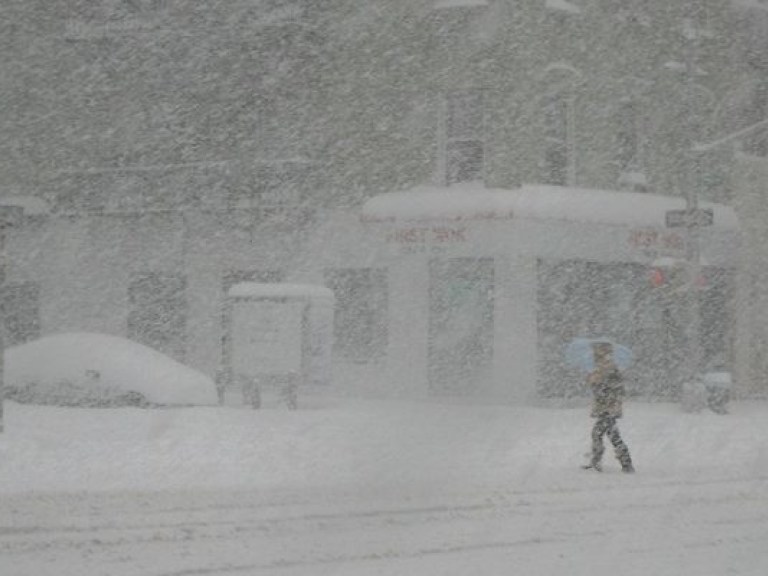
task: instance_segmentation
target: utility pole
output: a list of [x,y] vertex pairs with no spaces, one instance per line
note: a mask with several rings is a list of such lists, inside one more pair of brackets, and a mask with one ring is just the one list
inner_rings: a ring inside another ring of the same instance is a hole
[[683,281],[680,306],[684,331],[684,352],[682,364],[681,387],[681,399],[685,399],[686,387],[697,383],[699,379],[700,357],[700,316],[698,290],[698,281],[701,274],[700,227],[713,224],[714,214],[712,209],[700,210],[699,195],[698,159],[700,152],[696,147],[696,98],[697,88],[695,80],[697,69],[696,62],[697,44],[700,34],[695,20],[697,5],[693,0],[685,0],[685,8],[679,24],[683,42],[684,62],[683,92],[684,120],[680,127],[682,134],[677,160],[677,179],[685,200],[685,208],[666,211],[666,226],[670,228],[685,228],[685,252],[682,259],[674,262],[674,268],[683,272],[681,277]]
[[686,257],[688,277],[686,296],[688,300],[687,309],[689,314],[687,335],[688,343],[688,363],[686,373],[687,381],[691,383],[696,382],[699,376],[700,360],[700,332],[701,326],[698,284],[701,274],[700,230],[701,223],[699,216],[700,212],[695,168],[696,164],[693,153],[689,153],[691,166],[686,195],[686,210],[688,214],[686,230]]
[[[0,298],[4,297],[4,288],[6,280],[7,259],[6,238],[6,234],[8,229],[21,223],[23,215],[23,208],[19,206],[0,205]],[[4,398],[5,394],[4,373],[5,331],[5,318],[4,309],[5,305],[4,301],[0,307],[4,311],[0,316],[0,433],[4,432]]]
[[686,337],[688,347],[685,375],[686,383],[693,384],[698,381],[700,365],[700,309],[698,291],[698,282],[701,274],[700,229],[702,222],[699,207],[699,199],[698,152],[694,149],[695,105],[695,82],[697,45],[699,33],[695,17],[696,3],[688,2],[689,9],[686,20],[683,24],[683,31],[685,43],[686,84],[687,90],[686,98],[688,110],[685,143],[684,166],[685,176],[684,180],[686,205],[686,248],[685,255],[687,271],[686,310],[688,315]]

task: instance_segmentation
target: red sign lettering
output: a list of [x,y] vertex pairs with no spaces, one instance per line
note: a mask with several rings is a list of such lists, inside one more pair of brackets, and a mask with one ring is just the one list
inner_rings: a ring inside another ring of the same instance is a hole
[[416,244],[437,243],[441,244],[456,243],[462,243],[467,241],[467,231],[465,227],[443,226],[437,226],[433,227],[417,227],[401,228],[393,230],[387,233],[386,237],[386,241],[390,243],[407,244]]

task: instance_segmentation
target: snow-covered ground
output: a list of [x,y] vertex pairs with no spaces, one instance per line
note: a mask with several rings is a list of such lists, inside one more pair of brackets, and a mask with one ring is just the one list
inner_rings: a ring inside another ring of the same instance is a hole
[[511,574],[584,575],[768,575],[768,404],[756,402],[732,403],[730,415],[683,414],[677,405],[629,402],[621,426],[639,472],[623,475],[611,457],[603,474],[579,470],[589,443],[588,408],[542,408],[349,399],[305,396],[297,412],[274,407],[259,411],[240,406],[145,409],[130,408],[88,409],[6,404],[6,432],[0,436],[0,575],[9,576],[244,574],[424,575]]

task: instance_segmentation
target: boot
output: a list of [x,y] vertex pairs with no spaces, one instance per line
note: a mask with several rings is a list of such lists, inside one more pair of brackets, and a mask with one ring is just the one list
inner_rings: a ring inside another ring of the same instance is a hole
[[635,471],[631,458],[628,451],[623,453],[619,459],[622,468],[622,472],[627,473],[634,473]]
[[617,446],[616,451],[616,456],[621,466],[623,472],[628,473],[634,473],[635,471],[629,451],[625,444],[622,442]]

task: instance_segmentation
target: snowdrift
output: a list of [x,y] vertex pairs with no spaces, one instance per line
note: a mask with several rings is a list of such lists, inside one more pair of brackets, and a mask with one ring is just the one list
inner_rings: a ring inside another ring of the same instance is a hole
[[66,333],[44,337],[35,341],[7,349],[5,353],[5,373],[6,397],[25,403],[89,406],[150,405],[196,405],[215,404],[217,400],[214,382],[202,373],[182,365],[176,361],[148,347],[120,337],[90,333]]
[[[590,448],[591,421],[587,405],[571,408],[546,408],[374,400],[316,396],[296,410],[266,409],[256,412],[242,405],[206,406],[161,410],[63,408],[6,403],[6,430],[0,437],[0,501],[9,493],[140,491],[238,490],[295,494],[299,498],[320,501],[331,493],[357,493],[367,498],[379,494],[394,494],[399,500],[410,494],[492,494],[498,489],[530,494],[547,492],[553,496],[588,490],[598,506],[609,496],[630,495],[651,506],[657,507],[656,486],[678,487],[681,499],[689,502],[688,489],[706,483],[732,498],[741,490],[730,481],[763,482],[768,476],[768,402],[735,402],[728,415],[683,413],[679,404],[628,402],[620,426],[638,471],[632,478],[622,474],[608,442],[602,475],[580,470]],[[630,515],[637,510],[629,505],[621,514]],[[753,519],[752,510],[745,509],[745,515]],[[706,571],[696,575],[721,573]]]

